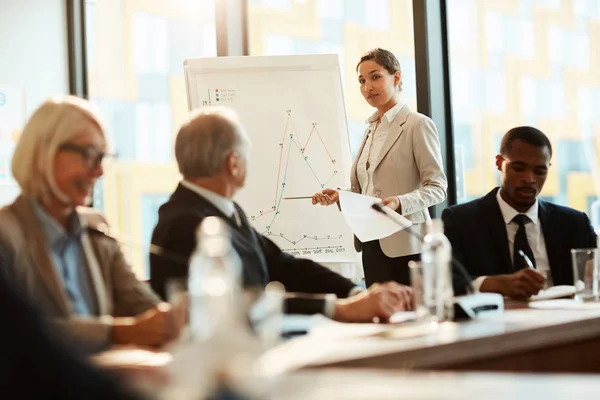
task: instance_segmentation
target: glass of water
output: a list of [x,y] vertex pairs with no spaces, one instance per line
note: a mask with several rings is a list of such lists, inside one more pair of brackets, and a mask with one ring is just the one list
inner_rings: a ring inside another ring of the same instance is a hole
[[425,305],[424,290],[422,263],[415,261],[410,261],[408,265],[410,272],[411,286],[413,290],[414,298],[414,307],[416,319],[418,321],[428,321],[430,318],[429,308]]
[[598,253],[598,249],[592,248],[585,249],[571,249],[575,294],[575,300],[586,302],[598,300],[598,270],[599,266]]

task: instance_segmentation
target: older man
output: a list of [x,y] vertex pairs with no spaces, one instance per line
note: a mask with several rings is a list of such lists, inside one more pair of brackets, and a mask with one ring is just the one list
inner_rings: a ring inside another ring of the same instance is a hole
[[[160,208],[158,223],[153,233],[152,242],[169,252],[189,258],[196,246],[195,230],[205,217],[219,216],[230,224],[232,244],[242,260],[244,285],[249,287],[266,285],[270,281],[280,281],[293,299],[287,303],[287,311],[291,313],[321,313],[341,321],[370,321],[374,318],[387,319],[396,311],[412,307],[412,294],[409,288],[392,282],[374,286],[363,292],[347,279],[310,260],[294,257],[282,251],[269,239],[261,235],[251,227],[242,209],[232,201],[232,197],[245,183],[250,142],[234,111],[221,108],[202,109],[187,123],[182,127],[176,139],[175,154],[183,179],[167,203]],[[185,264],[172,262],[169,258],[151,255],[151,284],[154,290],[164,297],[166,281],[171,278],[187,276],[188,268]]]

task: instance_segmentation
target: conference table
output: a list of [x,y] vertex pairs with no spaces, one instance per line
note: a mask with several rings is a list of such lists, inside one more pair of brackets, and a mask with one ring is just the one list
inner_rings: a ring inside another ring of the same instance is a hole
[[[279,343],[261,356],[256,364],[265,376],[276,377],[267,379],[270,398],[301,399],[457,399],[461,398],[512,399],[571,399],[600,392],[600,381],[592,373],[600,372],[600,304],[593,304],[583,309],[532,309],[527,302],[506,301],[503,315],[493,318],[435,325],[412,322],[402,322],[390,324],[340,324],[320,316],[304,317],[292,322],[292,328],[306,327],[311,333]],[[152,381],[152,390],[160,390],[161,369],[168,370],[171,358],[169,352],[142,352],[139,364],[142,381]],[[102,364],[114,370],[108,357]]]
[[506,311],[500,316],[488,319],[438,324],[428,324],[409,322],[394,324],[341,324],[331,321],[317,324],[309,334],[280,344],[264,355],[265,365],[275,364],[281,370],[292,371],[319,368],[368,368],[423,371],[429,370],[528,372],[560,372],[583,373],[600,372],[600,304],[595,303],[585,307],[574,307],[563,309],[532,309],[527,302],[506,301]]

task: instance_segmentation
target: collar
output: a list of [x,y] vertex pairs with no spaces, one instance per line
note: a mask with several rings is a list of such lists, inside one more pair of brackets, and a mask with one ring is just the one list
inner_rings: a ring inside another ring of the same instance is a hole
[[[381,123],[389,123],[393,121],[396,117],[400,110],[404,107],[405,103],[400,100],[396,105],[386,112],[381,118]],[[378,112],[376,111],[367,119],[366,123],[371,124],[378,120]]]
[[[516,210],[512,207],[504,200],[500,194],[501,188],[496,192],[496,198],[500,208],[505,224],[509,224],[517,214],[522,214]],[[538,212],[539,204],[537,197],[535,203],[523,214],[527,216],[536,226],[539,222],[539,216]]]
[[203,197],[223,213],[225,216],[230,217],[234,214],[235,208],[233,201],[229,199],[219,195],[209,190],[196,185],[186,180],[182,180],[180,184],[189,190]]
[[35,214],[41,224],[43,232],[51,248],[61,247],[69,239],[79,238],[83,232],[85,225],[76,212],[74,211],[69,218],[68,225],[68,231],[63,227],[53,218],[45,210],[36,200],[32,202]]

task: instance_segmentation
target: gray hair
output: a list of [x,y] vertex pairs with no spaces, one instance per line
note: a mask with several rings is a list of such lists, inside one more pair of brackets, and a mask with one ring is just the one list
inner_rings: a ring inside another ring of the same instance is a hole
[[246,157],[250,146],[250,141],[237,115],[233,110],[223,107],[210,107],[197,110],[188,122],[181,127],[177,136],[175,144],[175,155],[180,172],[184,178],[198,178],[213,177],[223,171],[227,157],[233,152],[239,153],[242,157]]
[[98,111],[86,100],[73,96],[62,96],[45,101],[32,115],[23,129],[13,154],[11,167],[13,176],[18,183],[24,195],[36,199],[46,200],[51,193],[63,200],[67,198],[58,188],[54,180],[53,160],[59,146],[80,133],[92,124],[98,126],[103,135],[105,130]]

